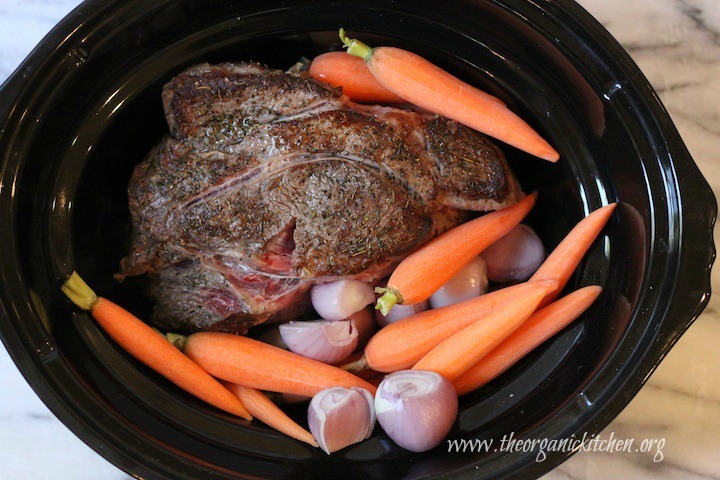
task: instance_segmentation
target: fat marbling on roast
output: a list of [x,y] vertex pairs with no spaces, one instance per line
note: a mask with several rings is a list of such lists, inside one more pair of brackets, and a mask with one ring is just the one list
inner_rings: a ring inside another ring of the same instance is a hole
[[200,64],[177,75],[163,89],[162,100],[170,132],[135,169],[128,187],[130,213],[133,222],[132,251],[122,262],[118,279],[147,273],[155,301],[154,322],[161,327],[179,331],[216,330],[243,333],[255,324],[291,319],[309,308],[308,292],[313,283],[340,278],[357,278],[371,283],[387,275],[403,256],[435,235],[467,219],[467,210],[494,210],[517,202],[520,189],[500,150],[483,135],[439,116],[386,107],[354,105],[338,90],[298,73],[292,74],[250,63]]

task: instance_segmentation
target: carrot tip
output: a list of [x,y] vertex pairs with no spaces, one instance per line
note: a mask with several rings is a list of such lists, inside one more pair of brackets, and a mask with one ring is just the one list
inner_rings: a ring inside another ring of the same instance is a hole
[[83,310],[90,310],[97,301],[98,298],[94,291],[87,285],[77,272],[73,271],[71,274],[61,287],[62,292],[74,303]]
[[548,161],[552,163],[557,163],[555,162],[559,161],[560,157],[559,153],[555,150],[551,148],[550,149],[549,151],[540,153],[539,156],[540,158]]
[[375,292],[383,295],[377,300],[375,308],[380,311],[383,315],[387,315],[396,303],[401,303],[401,299],[399,293],[387,288],[375,287]]

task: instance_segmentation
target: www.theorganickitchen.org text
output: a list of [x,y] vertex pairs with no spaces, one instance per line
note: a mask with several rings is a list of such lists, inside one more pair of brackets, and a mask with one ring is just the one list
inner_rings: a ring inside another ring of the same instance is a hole
[[574,434],[567,438],[556,439],[518,438],[512,432],[503,436],[500,440],[492,439],[447,439],[448,453],[499,452],[507,453],[518,452],[527,453],[534,452],[536,462],[543,462],[547,457],[548,453],[555,452],[571,453],[570,452],[590,451],[612,453],[626,452],[649,453],[653,455],[653,462],[659,462],[663,460],[664,456],[662,451],[665,445],[665,438],[647,438],[640,440],[633,438],[616,438],[615,433],[611,432],[608,436],[583,433],[580,437]]

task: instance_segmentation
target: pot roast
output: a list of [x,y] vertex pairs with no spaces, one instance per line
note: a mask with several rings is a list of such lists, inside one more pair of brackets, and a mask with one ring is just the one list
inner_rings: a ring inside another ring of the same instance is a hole
[[170,132],[135,169],[128,188],[130,212],[133,224],[132,251],[122,261],[118,279],[131,275],[148,274],[155,303],[154,320],[160,327],[181,331],[215,330],[242,333],[262,322],[288,320],[301,314],[309,307],[308,290],[314,283],[349,277],[373,283],[387,275],[404,255],[439,233],[467,219],[469,211],[495,210],[518,201],[520,189],[500,150],[484,136],[453,121],[433,115],[380,106],[360,106],[349,101],[340,91],[298,73],[292,74],[246,63],[195,66],[174,77],[163,89],[162,100]]

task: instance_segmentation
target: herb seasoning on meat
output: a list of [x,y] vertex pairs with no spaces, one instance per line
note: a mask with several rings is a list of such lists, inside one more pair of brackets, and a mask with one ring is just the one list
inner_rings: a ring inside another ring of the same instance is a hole
[[292,319],[308,308],[308,289],[313,283],[344,277],[373,282],[384,277],[405,254],[439,233],[465,220],[467,210],[494,210],[517,202],[521,191],[500,150],[483,135],[445,118],[393,108],[352,104],[340,91],[301,74],[290,74],[246,62],[215,65],[201,64],[181,73],[164,87],[162,97],[170,133],[136,168],[128,188],[133,228],[132,251],[122,262],[118,279],[130,275],[149,274],[155,299],[154,320],[159,326],[177,331],[219,330],[241,333],[262,322]]

